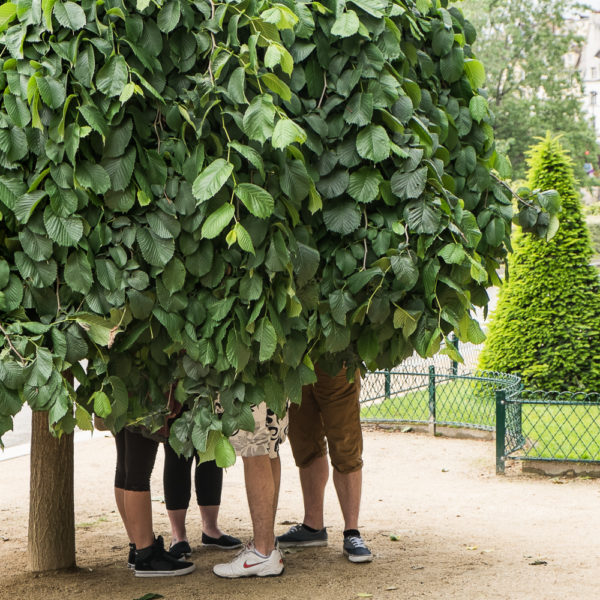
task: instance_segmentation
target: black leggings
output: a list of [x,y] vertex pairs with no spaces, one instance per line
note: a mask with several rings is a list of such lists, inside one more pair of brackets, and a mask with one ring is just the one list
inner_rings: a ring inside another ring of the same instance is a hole
[[115,475],[115,487],[129,491],[143,492],[150,491],[150,478],[154,465],[158,447],[158,442],[149,439],[140,434],[127,429],[123,429],[115,435],[117,454],[117,461]]
[[[165,502],[168,510],[188,509],[191,496],[191,473],[194,457],[187,458],[177,455],[167,441],[164,445],[165,453],[163,479]],[[195,487],[198,506],[209,506],[220,505],[224,469],[217,467],[215,460],[196,464],[195,473]]]

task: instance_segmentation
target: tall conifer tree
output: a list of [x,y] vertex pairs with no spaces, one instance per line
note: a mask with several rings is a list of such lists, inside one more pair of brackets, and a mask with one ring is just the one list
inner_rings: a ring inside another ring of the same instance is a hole
[[521,232],[515,234],[514,251],[509,260],[509,279],[502,290],[497,308],[491,321],[489,333],[480,361],[482,368],[521,374],[527,387],[550,390],[595,391],[600,390],[600,302],[598,272],[588,263],[592,253],[588,230],[582,217],[579,197],[575,186],[571,160],[557,140],[549,136],[532,149],[529,158],[529,181],[533,188],[557,190],[562,198],[562,209],[559,231],[549,242]]

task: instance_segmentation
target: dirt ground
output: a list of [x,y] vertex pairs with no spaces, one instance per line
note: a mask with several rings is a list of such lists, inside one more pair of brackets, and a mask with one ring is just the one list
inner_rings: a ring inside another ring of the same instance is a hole
[[[372,564],[352,565],[341,554],[342,521],[332,484],[328,483],[325,515],[330,537],[330,546],[286,553],[286,569],[283,577],[251,580],[221,580],[212,574],[211,567],[231,554],[199,548],[201,530],[198,509],[190,510],[188,530],[197,568],[192,575],[177,578],[139,579],[126,568],[127,542],[111,493],[115,453],[113,440],[100,434],[95,439],[76,444],[75,469],[78,570],[64,573],[30,574],[26,567],[28,492],[28,456],[0,462],[0,600],[92,600],[113,599],[134,600],[153,593],[170,600],[216,599],[275,600],[291,598],[334,600],[359,598],[390,599],[559,600],[569,596],[578,600],[598,599],[600,541],[600,481],[588,479],[552,479],[523,475],[513,465],[502,478],[494,474],[494,442],[429,437],[423,434],[371,430],[365,431],[365,463],[361,531],[376,556]],[[251,532],[240,462],[226,472],[220,524],[225,531],[249,539]],[[287,443],[282,450],[283,471],[277,534],[285,531],[290,523],[301,518],[301,495],[297,473]],[[170,539],[161,485],[162,455],[160,451],[153,479],[155,531]]]

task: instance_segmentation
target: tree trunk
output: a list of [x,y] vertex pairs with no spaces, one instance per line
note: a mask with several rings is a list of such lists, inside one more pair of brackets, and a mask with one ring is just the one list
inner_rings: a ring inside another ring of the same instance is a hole
[[43,571],[75,567],[74,479],[73,474],[74,461],[73,442],[73,434],[63,434],[60,438],[56,438],[49,432],[47,412],[33,411],[32,422],[28,551],[29,568],[34,571]]

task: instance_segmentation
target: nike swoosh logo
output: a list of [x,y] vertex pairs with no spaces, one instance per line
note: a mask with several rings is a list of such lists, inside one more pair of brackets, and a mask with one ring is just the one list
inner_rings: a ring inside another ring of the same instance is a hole
[[254,566],[256,566],[261,564],[265,561],[260,561],[256,563],[248,564],[248,562],[246,561],[243,566],[245,568],[250,568]]

